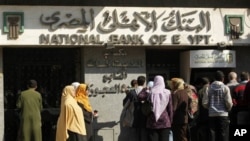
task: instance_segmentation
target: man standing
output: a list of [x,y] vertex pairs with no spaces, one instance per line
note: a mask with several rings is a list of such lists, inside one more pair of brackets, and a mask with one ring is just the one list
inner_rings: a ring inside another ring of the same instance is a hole
[[243,71],[240,76],[241,80],[241,81],[234,89],[232,95],[231,93],[233,102],[232,113],[232,121],[231,121],[233,125],[238,124],[239,124],[240,118],[243,119],[245,118],[241,116],[238,115],[242,113],[240,112],[244,112],[247,111],[247,105],[244,98],[244,93],[246,85],[249,80],[249,73],[244,71]]
[[[134,109],[133,113],[134,117],[132,127],[132,129],[135,129],[136,139],[134,140],[139,141],[147,141],[147,137],[146,122],[146,116],[144,115],[143,114],[141,110],[141,102],[138,97],[138,94],[143,91],[146,90],[145,87],[146,77],[144,76],[138,76],[137,79],[137,87],[136,87],[133,89],[128,91],[125,99],[128,100],[132,101],[134,104]],[[123,102],[126,103],[126,101]]]
[[209,141],[209,130],[208,126],[209,128],[208,109],[203,107],[201,102],[203,98],[203,97],[207,90],[210,84],[210,82],[209,78],[206,77],[202,77],[201,79],[200,77],[199,84],[203,87],[199,89],[198,94],[198,100],[199,98],[198,107],[198,116],[196,120],[197,120],[197,125],[198,129],[196,135],[197,133],[197,140],[200,141]]
[[232,71],[232,73],[231,71],[228,75],[228,77],[229,83],[228,81],[227,85],[230,89],[231,94],[232,94],[234,87],[239,84],[237,80],[237,73]]
[[231,109],[233,105],[229,87],[227,86],[223,83],[224,79],[224,73],[221,71],[217,71],[215,74],[215,81],[211,83],[203,97],[202,101],[203,107],[208,108],[209,120],[209,125],[211,136],[211,141],[227,141],[229,140],[228,135],[229,126],[228,113]]
[[37,84],[36,80],[29,80],[27,84],[28,89],[24,91],[22,91],[17,101],[17,108],[21,109],[20,110],[20,130],[19,128],[20,135],[19,133],[21,141],[42,141],[41,121],[42,100],[41,94],[40,93],[36,91],[37,85]]

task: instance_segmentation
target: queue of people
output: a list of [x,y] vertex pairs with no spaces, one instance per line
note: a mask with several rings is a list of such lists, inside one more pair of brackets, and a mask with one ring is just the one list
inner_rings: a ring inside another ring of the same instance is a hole
[[[229,125],[249,124],[249,119],[246,117],[249,116],[250,98],[250,84],[248,71],[240,73],[240,80],[238,80],[235,71],[228,74],[229,83],[225,84],[225,74],[221,71],[216,71],[214,75],[214,80],[210,82],[209,78],[205,77],[198,78],[195,85],[188,84],[181,78],[174,77],[169,81],[164,80],[164,76],[156,75],[153,81],[146,81],[146,76],[139,76],[131,81],[131,88],[126,91],[126,95],[123,101],[124,108],[132,107],[132,109],[123,110],[123,112],[130,111],[132,114],[131,122],[128,126],[136,131],[135,140],[138,141],[223,141],[229,141]],[[56,141],[93,141],[92,125],[93,118],[97,116],[93,110],[89,101],[88,94],[88,85],[75,82],[70,85],[65,86],[62,92],[60,112],[57,123],[56,137]],[[36,91],[37,83],[35,80],[29,80],[27,84],[28,89],[21,92],[17,102],[17,106],[20,110],[20,126],[18,134],[18,138],[22,141],[42,141],[41,120],[42,101],[41,94]],[[131,106],[127,106],[129,102]],[[123,120],[125,113],[123,113]]]
[[[249,113],[250,87],[249,74],[243,71],[240,75],[240,81],[237,80],[237,74],[231,71],[228,75],[229,83],[225,84],[226,79],[224,74],[221,70],[214,73],[214,79],[210,80],[206,76],[198,78],[194,85],[187,84],[182,78],[173,78],[168,82],[160,75],[156,75],[153,81],[148,82],[148,85],[140,86],[140,92],[136,86],[137,92],[133,93],[131,90],[126,93],[126,97],[123,99],[130,99],[130,101],[136,100],[134,104],[136,111],[134,110],[134,115],[133,125],[138,124],[138,116],[146,126],[143,125],[139,128],[144,128],[147,134],[147,139],[141,140],[141,137],[138,137],[138,141],[167,141],[171,140],[176,141],[229,141],[229,126],[233,124],[237,125],[242,124],[249,124],[249,119],[243,123],[243,119],[246,120]],[[151,104],[151,113],[147,115],[143,114],[145,101],[149,101]],[[138,80],[144,76],[139,76],[137,80]],[[136,126],[132,126],[129,128],[137,128]],[[245,115],[241,112],[248,112]]]

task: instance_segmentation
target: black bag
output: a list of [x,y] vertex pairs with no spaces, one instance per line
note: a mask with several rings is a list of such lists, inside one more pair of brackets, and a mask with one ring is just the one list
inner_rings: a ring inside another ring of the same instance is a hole
[[141,103],[141,110],[143,114],[143,115],[148,116],[152,111],[152,107],[153,107],[151,102],[147,100]]
[[129,99],[128,100],[125,104],[121,114],[121,122],[123,127],[132,127],[134,120],[134,113],[133,115],[134,111],[134,102]]

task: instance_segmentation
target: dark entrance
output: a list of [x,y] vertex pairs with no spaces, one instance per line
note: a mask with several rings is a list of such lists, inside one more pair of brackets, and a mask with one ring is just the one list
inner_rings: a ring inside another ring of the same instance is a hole
[[222,71],[223,72],[225,76],[224,81],[225,84],[228,83],[228,75],[231,71],[235,71],[234,68],[192,68],[191,72],[190,83],[194,85],[195,85],[196,82],[198,78],[205,77],[206,77],[211,81],[209,82],[213,82],[214,80],[214,73],[218,70]]
[[148,81],[153,81],[155,75],[162,75],[166,81],[172,78],[172,77],[176,77],[179,76],[179,71],[180,51],[176,50],[168,50],[152,49],[148,49],[146,53],[146,59],[147,65],[146,63],[147,77]]
[[16,141],[18,125],[18,115],[15,104],[19,93],[27,88],[26,85],[27,80],[32,79],[37,80],[38,84],[37,90],[42,94],[43,99],[43,103],[44,109],[42,114],[43,120],[43,140],[49,141],[55,139],[52,139],[52,127],[55,125],[59,111],[61,92],[64,86],[70,84],[74,81],[79,80],[76,77],[77,69],[80,63],[80,52],[79,48],[3,48],[3,57],[4,85],[4,94],[5,98],[4,102],[5,114],[5,140],[12,141]]

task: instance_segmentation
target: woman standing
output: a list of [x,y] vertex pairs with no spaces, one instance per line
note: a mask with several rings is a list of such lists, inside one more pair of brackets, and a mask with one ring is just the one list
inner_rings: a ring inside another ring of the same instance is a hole
[[172,126],[173,136],[174,141],[188,141],[187,135],[188,131],[188,98],[189,100],[188,93],[189,89],[185,89],[184,84],[184,80],[180,78],[172,78],[171,81],[171,85],[173,102],[173,111],[174,113]]
[[74,99],[75,95],[75,90],[73,86],[66,86],[63,90],[61,98],[61,105],[60,114],[57,122],[56,141],[86,141],[86,132],[83,114],[82,110],[77,103],[78,102]]
[[171,94],[170,90],[166,89],[165,86],[164,78],[162,76],[158,75],[154,77],[154,84],[149,93],[151,104],[152,102],[152,111],[153,111],[149,116],[147,120],[147,127],[149,130],[149,141],[169,141],[169,137],[171,128],[172,119],[173,115],[172,102]]
[[81,84],[77,87],[76,92],[76,98],[77,102],[82,109],[84,115],[84,119],[87,135],[87,139],[88,141],[92,141],[92,127],[93,117],[94,117],[92,108],[89,101],[88,93],[88,89],[86,84]]

